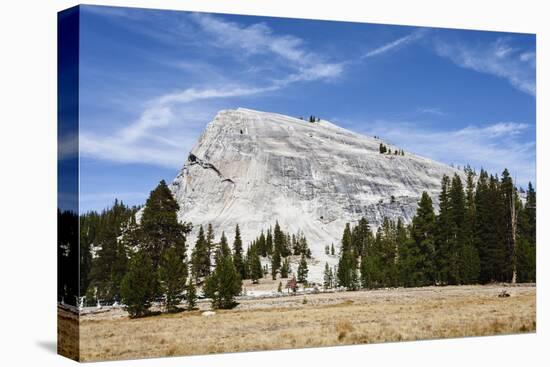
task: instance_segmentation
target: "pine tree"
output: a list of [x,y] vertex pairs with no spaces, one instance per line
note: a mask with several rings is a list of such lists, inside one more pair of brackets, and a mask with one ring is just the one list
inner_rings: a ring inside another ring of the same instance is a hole
[[190,225],[179,223],[177,217],[179,207],[170,190],[163,179],[156,188],[151,192],[149,197],[146,202],[141,219],[141,227],[143,234],[143,249],[148,253],[152,260],[153,264],[153,268],[156,272],[161,257],[164,250],[170,247],[175,247],[178,253],[182,256],[185,254],[185,236],[190,230]]
[[[439,196],[439,213],[436,219],[435,258],[436,281],[441,284],[447,284],[449,280],[450,265],[449,261],[450,257],[451,246],[450,242],[452,237],[451,232],[450,205],[450,198],[449,194],[450,188],[450,179],[447,175],[443,175],[441,182],[441,190]],[[413,249],[409,249],[408,253],[413,253]]]
[[[208,253],[208,256],[209,260],[211,259],[214,251],[214,243],[215,235],[213,229],[212,224],[209,223],[207,227],[206,241],[206,245]],[[211,261],[209,261],[211,268],[212,264]],[[209,272],[207,273],[210,273],[210,269]]]
[[304,254],[302,254],[300,262],[298,267],[297,274],[297,281],[300,283],[306,283],[307,281],[308,272],[309,272],[307,263],[306,258]]
[[135,211],[125,206],[126,205],[116,199],[112,207],[104,211],[98,216],[93,228],[87,228],[94,231],[93,236],[94,245],[100,247],[96,258],[92,260],[91,267],[88,277],[89,284],[97,288],[97,298],[115,300],[120,298],[120,285],[123,277],[126,272],[128,263],[128,251],[138,249],[131,246],[138,245],[141,234],[137,229],[137,226],[132,218]]
[[231,251],[228,244],[227,239],[224,232],[222,230],[222,232],[216,253],[215,257],[216,263],[220,258],[225,257],[231,257]]
[[240,234],[240,229],[237,223],[235,231],[235,237],[233,245],[233,259],[235,266],[241,277],[241,279],[245,279],[245,264],[243,260],[242,247],[242,242]]
[[195,245],[191,255],[192,273],[195,278],[206,277],[210,272],[211,263],[210,258],[210,253],[209,246],[205,238],[204,231],[202,225],[199,227],[199,231]]
[[258,254],[263,257],[266,257],[268,253],[267,252],[266,238],[264,234],[263,229],[257,241],[258,250]]
[[277,220],[276,222],[273,233],[273,240],[274,252],[278,252],[281,257],[286,257],[291,254],[290,253],[286,245],[286,238],[284,233],[282,230]]
[[187,309],[190,311],[194,310],[196,306],[197,296],[196,288],[194,283],[195,283],[191,277],[187,286],[186,293]]
[[505,267],[503,270],[503,278],[508,282],[516,280],[516,275],[517,273],[515,259],[516,261],[517,233],[517,194],[511,177],[508,170],[504,168],[501,181],[501,190],[504,212],[504,219],[503,217],[505,231],[504,236],[504,245],[503,250],[505,258]]
[[235,297],[241,292],[242,286],[242,282],[240,275],[235,267],[225,234],[222,232],[219,248],[217,252],[215,269],[206,280],[204,290],[205,294],[212,299],[212,308],[226,309],[236,307]]
[[462,255],[462,263],[463,269],[462,273],[463,283],[468,284],[479,283],[480,267],[480,263],[479,254],[475,244],[475,223],[476,217],[475,194],[475,185],[474,181],[475,173],[469,166],[465,168],[467,176],[465,199],[466,208],[464,228],[464,234],[465,240]]
[[328,264],[328,262],[326,262],[325,265],[323,281],[323,286],[325,290],[331,288],[332,282],[331,270]]
[[519,210],[518,217],[518,241],[516,254],[517,274],[517,282],[536,282],[536,193],[531,183],[529,181],[525,206],[521,206],[521,201],[518,200],[518,205]]
[[421,272],[423,275],[422,285],[434,284],[436,280],[434,259],[435,255],[435,229],[436,219],[431,198],[426,191],[423,193],[419,202],[417,212],[412,222],[411,229],[411,237],[418,249],[418,260],[416,263],[418,267],[417,271]]
[[290,270],[290,263],[288,257],[284,259],[280,270],[280,277],[283,278],[288,278],[288,277]]
[[464,276],[463,271],[465,267],[463,254],[466,241],[465,223],[466,217],[465,197],[462,182],[459,175],[455,174],[452,180],[449,195],[449,204],[450,234],[448,258],[447,259],[449,265],[448,282],[451,284],[464,284]]
[[489,250],[490,268],[490,281],[497,281],[504,282],[509,281],[507,263],[507,236],[506,205],[498,176],[489,175],[489,210],[490,216],[488,248]]
[[351,224],[347,223],[346,224],[342,238],[342,243],[341,252],[348,252],[352,250],[352,237],[350,225]]
[[426,281],[425,275],[422,270],[422,266],[420,250],[413,239],[409,238],[399,247],[399,260],[398,267],[399,265],[400,284],[406,287],[415,287],[425,285]]
[[156,277],[150,257],[143,251],[138,251],[130,260],[128,270],[123,279],[121,285],[121,292],[122,300],[131,318],[145,316],[148,312],[155,294],[156,284]]
[[271,267],[271,271],[272,279],[275,280],[276,278],[277,272],[279,271],[281,264],[281,257],[280,253],[277,248],[275,248],[272,257]]
[[268,229],[266,236],[266,250],[267,254],[272,254],[273,252],[273,238],[271,229]]
[[158,270],[161,290],[165,297],[166,308],[168,312],[172,312],[178,310],[177,305],[180,303],[182,294],[185,289],[188,269],[183,256],[178,253],[177,249],[172,247],[165,250],[161,258]]
[[333,242],[331,245],[331,255],[334,256],[335,254],[335,250]]
[[250,249],[250,253],[248,257],[249,266],[250,278],[254,284],[257,284],[262,276],[263,275],[263,271],[262,267],[256,246],[254,246]]
[[347,288],[349,290],[356,290],[358,287],[357,262],[354,255],[351,250],[346,250],[341,252],[337,270],[337,274],[338,284],[343,287]]

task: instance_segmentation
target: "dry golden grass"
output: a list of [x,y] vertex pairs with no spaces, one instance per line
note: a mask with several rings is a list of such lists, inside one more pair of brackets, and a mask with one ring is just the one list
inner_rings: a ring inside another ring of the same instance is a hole
[[306,295],[307,303],[303,304],[304,296],[284,297],[271,299],[243,301],[236,309],[219,311],[213,316],[205,317],[198,311],[136,319],[121,317],[114,318],[107,313],[97,316],[84,316],[80,323],[80,359],[85,361],[215,353],[370,343],[393,341],[489,335],[529,332],[536,330],[535,287],[508,287],[510,298],[497,298],[504,286],[462,286],[458,287],[436,287],[352,292]]
[[58,312],[58,318],[57,349],[58,353],[74,360],[79,360],[79,324],[77,316],[69,312],[66,312],[60,309]]

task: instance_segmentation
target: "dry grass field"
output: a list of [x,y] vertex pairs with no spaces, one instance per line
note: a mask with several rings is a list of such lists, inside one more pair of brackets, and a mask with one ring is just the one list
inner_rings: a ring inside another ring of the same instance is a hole
[[[155,316],[139,319],[131,319],[121,310],[82,316],[80,323],[80,360],[87,361],[182,355],[356,344],[395,341],[533,332],[536,328],[536,291],[534,285],[521,286],[490,285],[486,286],[455,286],[313,294],[250,300],[243,300],[236,309],[219,311],[214,316],[203,316],[201,312],[209,306],[206,302],[200,304],[202,310]],[[505,288],[511,297],[502,298],[497,296]]]

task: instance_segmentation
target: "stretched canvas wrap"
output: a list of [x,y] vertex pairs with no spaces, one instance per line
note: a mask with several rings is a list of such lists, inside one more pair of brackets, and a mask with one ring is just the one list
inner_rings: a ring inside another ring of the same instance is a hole
[[534,332],[536,328],[536,299],[535,35],[451,29],[96,6],[76,6],[58,14],[58,353],[80,361],[90,361],[311,347]]

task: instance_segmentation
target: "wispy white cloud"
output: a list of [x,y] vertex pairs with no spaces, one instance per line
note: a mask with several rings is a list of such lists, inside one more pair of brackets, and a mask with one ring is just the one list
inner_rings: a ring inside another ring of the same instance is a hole
[[106,134],[100,134],[84,131],[80,135],[80,150],[83,156],[124,163],[143,163],[172,168],[180,168],[185,159],[185,155],[192,146],[206,122],[213,117],[215,110],[208,105],[200,105],[196,102],[213,99],[247,96],[264,92],[268,89],[226,86],[218,89],[211,88],[202,90],[191,88],[162,95],[148,102],[146,107],[137,119],[112,133]]
[[477,125],[471,125],[464,128],[453,130],[436,130],[419,128],[419,123],[413,123],[380,120],[364,125],[369,127],[366,133],[379,136],[391,143],[423,156],[429,157],[438,161],[463,166],[467,164],[477,168],[482,167],[492,173],[501,173],[504,168],[508,168],[517,179],[520,185],[526,185],[528,181],[534,181],[536,168],[535,155],[535,142],[521,139],[522,134],[526,133],[530,126],[524,123],[514,122],[498,122],[481,126]]
[[418,109],[417,107],[417,112],[421,114],[426,114],[438,116],[445,116],[448,114],[441,109],[442,108],[434,107],[419,107]]
[[259,55],[268,55],[279,59],[281,67],[293,70],[290,75],[282,84],[287,84],[300,81],[328,80],[339,77],[344,69],[344,63],[327,62],[323,56],[307,49],[304,41],[300,38],[291,35],[277,34],[265,23],[257,23],[247,26],[243,26],[237,23],[228,21],[208,14],[195,13],[192,18],[199,24],[204,32],[211,36],[215,46],[234,51],[239,50],[250,56]]
[[451,42],[439,40],[435,41],[435,51],[439,56],[447,58],[460,67],[473,70],[506,79],[510,84],[519,90],[529,94],[535,96],[536,92],[535,69],[535,55],[533,51],[527,50],[521,50],[512,46],[509,38],[502,37],[490,44],[484,44],[474,45],[456,42]]
[[368,52],[361,57],[362,59],[369,58],[381,55],[393,50],[403,47],[420,39],[424,36],[426,30],[416,30],[408,35],[387,43],[372,50]]
[[[205,14],[193,14],[192,18],[199,26],[204,36],[214,42],[215,47],[228,49],[235,55],[243,53],[248,56],[261,55],[265,56],[262,63],[267,63],[270,68],[278,68],[282,76],[276,79],[264,77],[256,79],[247,83],[229,76],[216,78],[215,86],[210,79],[199,85],[169,92],[153,98],[147,102],[139,117],[116,131],[106,134],[100,134],[83,131],[80,140],[80,150],[84,156],[125,163],[145,163],[178,169],[184,160],[183,156],[191,147],[206,122],[213,117],[214,109],[201,103],[209,101],[258,95],[282,89],[294,83],[331,80],[341,76],[345,64],[326,62],[321,55],[308,51],[303,40],[294,36],[277,34],[265,24],[261,23],[244,26]],[[198,67],[220,76],[222,72],[212,70],[213,66],[198,62]],[[172,66],[183,68],[187,72],[193,71],[193,65],[183,62]],[[123,14],[115,13],[114,16],[127,16]]]

